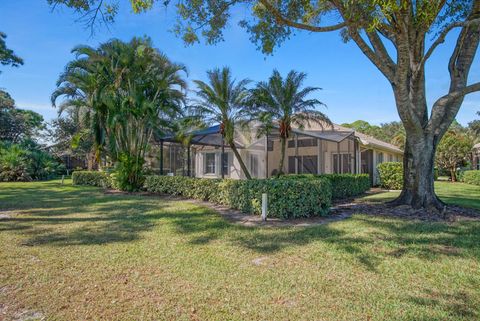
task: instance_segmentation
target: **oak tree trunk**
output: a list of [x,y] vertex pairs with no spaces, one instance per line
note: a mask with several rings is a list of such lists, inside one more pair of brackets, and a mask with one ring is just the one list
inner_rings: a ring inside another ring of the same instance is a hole
[[407,137],[405,148],[403,164],[404,168],[403,179],[404,177],[404,184],[402,192],[398,198],[391,203],[394,205],[408,205],[416,209],[422,208],[433,211],[440,212],[444,210],[445,204],[436,196],[434,188],[434,160],[438,138],[433,136],[424,134],[416,137]]

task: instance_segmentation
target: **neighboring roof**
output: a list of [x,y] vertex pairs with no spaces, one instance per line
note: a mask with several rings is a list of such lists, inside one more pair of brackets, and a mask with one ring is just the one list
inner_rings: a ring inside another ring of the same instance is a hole
[[317,137],[323,139],[336,142],[340,142],[351,135],[353,133],[355,133],[355,137],[359,139],[362,145],[368,146],[397,153],[403,153],[403,151],[398,147],[392,144],[388,143],[354,130],[350,128],[344,127],[333,123],[333,128],[329,127],[325,130],[314,130],[316,131],[308,130],[302,132],[313,134]]
[[325,130],[306,130],[292,129],[293,132],[301,135],[305,135],[325,140],[335,142],[340,142],[347,138],[348,137],[354,134],[353,130],[349,131],[345,131]]
[[356,135],[360,140],[363,145],[370,146],[398,153],[403,153],[403,150],[402,150],[398,147],[394,145],[377,139],[359,132],[356,132]]

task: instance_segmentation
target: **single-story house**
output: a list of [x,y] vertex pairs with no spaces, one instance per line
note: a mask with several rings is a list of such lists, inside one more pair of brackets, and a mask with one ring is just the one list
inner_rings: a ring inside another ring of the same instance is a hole
[[[366,173],[370,174],[372,185],[378,184],[377,164],[388,161],[402,161],[403,151],[396,146],[344,127],[337,125],[330,126],[315,124],[311,124],[303,129],[293,127],[287,143],[283,172],[295,174],[310,173],[314,174],[331,173]],[[153,153],[159,157],[150,157],[147,161],[152,168],[161,174],[172,175],[184,175],[207,178],[226,178],[241,179],[245,178],[238,161],[229,146],[223,143],[219,125],[208,128],[191,133],[191,141],[188,148],[180,145],[172,139],[164,138],[159,140],[158,150]],[[278,174],[281,151],[281,145],[277,130],[273,129],[269,135],[258,135],[258,125],[251,124],[247,127],[235,131],[235,145],[241,157],[252,176],[256,178],[267,178]]]
[[472,169],[476,170],[480,170],[480,143],[478,143],[474,145],[472,151]]

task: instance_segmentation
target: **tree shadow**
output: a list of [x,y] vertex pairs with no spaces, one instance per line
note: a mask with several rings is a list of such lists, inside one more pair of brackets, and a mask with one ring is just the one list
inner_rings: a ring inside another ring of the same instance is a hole
[[[452,292],[442,291],[434,291],[426,289],[421,295],[408,297],[407,301],[411,302],[417,305],[423,306],[432,310],[441,310],[445,311],[455,318],[461,319],[476,320],[480,320],[480,311],[478,307],[478,301],[470,294],[465,291],[456,291]],[[424,320],[438,320],[438,318],[432,318]]]
[[[186,208],[176,207],[178,200],[167,200],[152,196],[122,195],[105,195],[99,188],[62,186],[43,182],[32,187],[11,188],[0,191],[0,210],[18,211],[19,214],[0,221],[0,231],[12,231],[27,238],[21,243],[26,246],[50,246],[95,245],[119,242],[130,242],[141,239],[143,233],[153,229],[158,224],[167,224],[173,227],[176,233],[184,236],[188,243],[197,246],[207,246],[213,241],[221,239],[240,249],[248,250],[264,255],[273,254],[286,249],[304,246],[314,242],[321,242],[347,254],[367,270],[376,272],[379,265],[385,260],[396,259],[409,255],[426,260],[436,260],[440,255],[453,256],[473,256],[479,260],[480,222],[458,222],[454,224],[419,222],[365,215],[356,215],[349,220],[354,220],[355,224],[341,221],[334,223],[304,227],[285,227],[269,228],[249,227],[230,223],[210,209],[196,205],[190,205]],[[354,225],[362,226],[372,231],[367,233],[355,233]],[[372,246],[376,246],[379,250],[372,250]]]

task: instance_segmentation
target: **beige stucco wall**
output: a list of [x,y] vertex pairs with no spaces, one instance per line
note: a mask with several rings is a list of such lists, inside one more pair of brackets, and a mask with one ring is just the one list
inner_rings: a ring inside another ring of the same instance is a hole
[[[353,159],[354,154],[354,149],[353,142],[350,140],[350,147],[347,139],[339,144],[335,142],[325,141],[319,141],[318,146],[302,147],[298,147],[298,156],[317,156],[317,161],[319,165],[318,173],[334,173],[333,154],[347,154],[349,152]],[[221,158],[221,149],[209,146],[196,148],[195,172],[197,177],[212,178],[221,178],[220,166]],[[248,169],[252,171],[250,164],[249,158],[251,154],[256,154],[259,162],[258,173],[257,178],[265,178],[267,169],[265,165],[268,160],[268,177],[271,177],[272,171],[278,168],[281,148],[279,140],[274,140],[273,145],[273,151],[268,151],[268,158],[263,151],[239,149],[240,154]],[[361,151],[367,149],[373,150],[373,169],[374,167],[373,179],[374,183],[378,184],[378,174],[376,167],[380,162],[380,153],[383,153],[383,161],[402,161],[402,155],[388,151],[361,145],[357,152],[357,167],[356,172],[354,167],[355,163],[354,159],[351,160],[351,173],[355,172],[359,173],[361,164]],[[239,163],[230,148],[225,148],[225,152],[228,154],[229,162],[229,170],[226,177],[237,179],[241,179],[245,178]],[[215,153],[216,161],[216,174],[205,174],[205,153]],[[295,156],[296,147],[289,148],[287,144],[284,166],[284,172],[288,173],[288,160],[289,156]]]

